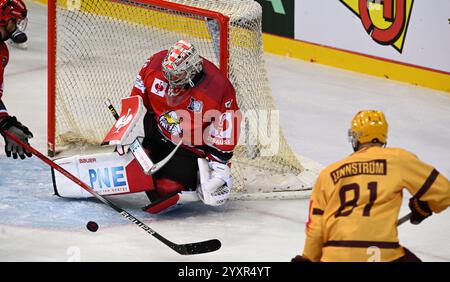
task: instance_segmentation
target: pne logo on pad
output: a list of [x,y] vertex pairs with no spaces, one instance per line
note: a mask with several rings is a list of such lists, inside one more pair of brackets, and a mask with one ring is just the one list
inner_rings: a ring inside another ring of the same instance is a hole
[[[95,190],[103,189],[107,189],[115,193],[122,191],[124,192],[128,192],[128,187],[125,172],[124,166],[114,166],[116,167],[111,167],[91,169],[88,170],[89,179],[90,187]],[[110,192],[108,191],[102,191],[102,194]]]

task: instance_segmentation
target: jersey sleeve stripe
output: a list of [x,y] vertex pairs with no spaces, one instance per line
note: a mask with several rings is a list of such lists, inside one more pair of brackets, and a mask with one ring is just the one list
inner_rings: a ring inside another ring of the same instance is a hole
[[368,241],[347,241],[343,240],[341,241],[327,241],[324,245],[324,247],[341,247],[362,248],[368,248],[373,246],[376,247],[386,249],[395,249],[400,247],[399,243],[397,242],[390,242]]
[[425,182],[415,195],[414,197],[418,199],[419,199],[428,191],[435,181],[439,174],[439,172],[435,169],[433,169],[433,170],[426,180]]
[[141,76],[139,75],[137,75],[137,76],[134,83],[134,87],[141,91],[142,95],[143,93],[144,95],[146,88]]
[[320,209],[316,208],[314,208],[312,212],[313,215],[323,215],[324,213],[324,211]]

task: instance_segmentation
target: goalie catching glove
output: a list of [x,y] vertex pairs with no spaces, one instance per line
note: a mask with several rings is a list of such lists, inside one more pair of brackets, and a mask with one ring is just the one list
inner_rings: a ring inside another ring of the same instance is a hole
[[21,159],[25,159],[27,157],[32,157],[32,154],[12,140],[4,135],[2,131],[7,131],[20,139],[23,143],[29,144],[27,140],[33,137],[33,135],[27,127],[23,125],[18,121],[16,117],[12,116],[7,116],[7,117],[0,119],[0,130],[5,140],[5,150],[7,157],[12,157],[17,160],[18,155]]
[[222,205],[226,202],[230,195],[233,184],[233,180],[230,168],[225,164],[213,161],[209,161],[199,157],[198,162],[200,178],[200,184],[197,189],[197,193],[199,197],[205,204],[213,206],[218,206]]

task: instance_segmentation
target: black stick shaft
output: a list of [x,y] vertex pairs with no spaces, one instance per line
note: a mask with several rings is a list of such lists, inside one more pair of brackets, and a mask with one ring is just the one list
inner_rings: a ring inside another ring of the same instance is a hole
[[108,98],[105,102],[106,105],[116,120],[120,119],[119,118],[119,115],[109,99]]
[[412,214],[413,213],[410,213],[402,217],[398,220],[397,226],[399,226],[407,221],[411,218]]

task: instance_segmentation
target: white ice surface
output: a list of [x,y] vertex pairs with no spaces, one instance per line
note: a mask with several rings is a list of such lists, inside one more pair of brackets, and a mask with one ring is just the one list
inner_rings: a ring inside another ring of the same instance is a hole
[[[60,199],[54,196],[48,167],[35,157],[24,161],[7,159],[1,149],[0,156],[0,261],[167,261],[287,261],[302,250],[305,238],[304,225],[307,216],[308,202],[304,200],[262,201],[235,201],[217,209],[197,204],[187,206],[171,214],[152,216],[139,211],[147,202],[145,195],[110,198],[166,237],[178,243],[185,243],[216,238],[222,241],[223,247],[217,252],[195,256],[180,256],[123,218],[110,208],[94,200],[74,201]],[[365,108],[378,108],[385,112],[390,123],[389,145],[409,149],[425,161],[435,165],[447,178],[450,174],[450,95],[445,93],[277,56],[266,55],[269,77],[284,129],[290,143],[298,153],[326,165],[352,152],[346,136],[350,119],[359,110]],[[46,42],[46,7],[27,1],[30,10],[28,50],[11,49],[10,63],[6,71],[4,100],[11,114],[16,116],[32,130],[35,136],[31,143],[42,152],[46,152],[47,75]],[[407,223],[399,228],[400,242],[426,261],[450,261],[450,211],[434,216],[417,227]],[[101,227],[95,234],[84,228],[88,220],[95,220]],[[405,215],[408,211],[405,201],[401,213]]]

